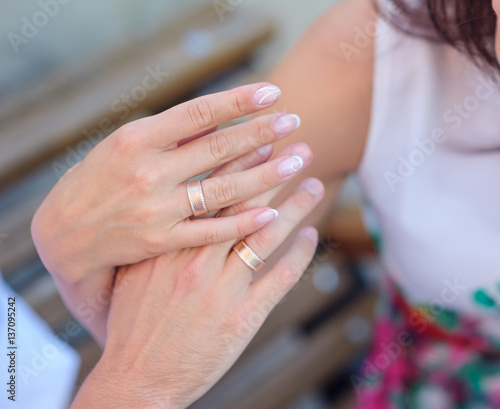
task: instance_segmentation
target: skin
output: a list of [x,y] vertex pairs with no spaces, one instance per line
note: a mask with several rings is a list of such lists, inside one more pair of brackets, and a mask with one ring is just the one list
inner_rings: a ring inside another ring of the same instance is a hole
[[[80,391],[71,408],[185,408],[205,393],[231,366],[247,345],[272,309],[297,282],[312,258],[317,244],[317,231],[310,227],[301,230],[289,250],[281,259],[261,280],[253,283],[253,273],[231,250],[233,242],[182,250],[168,254],[119,270],[109,316],[109,334],[103,356]],[[307,179],[277,208],[281,216],[259,231],[247,236],[246,242],[264,258],[268,257],[322,198],[324,193],[322,183],[315,179]],[[235,209],[228,209],[223,216],[228,216]]]
[[[497,23],[496,30],[495,46],[497,58],[498,59],[500,60],[500,25],[498,24]],[[492,6],[497,16],[500,11],[500,1],[498,0],[493,0],[492,2]]]
[[[233,226],[253,209],[276,204],[280,217],[264,226],[251,225],[245,235],[250,246],[272,266],[260,279],[230,250],[239,235],[221,235],[217,242],[195,248],[184,238],[183,247],[175,248],[179,231],[168,240],[168,232],[184,221],[176,205],[169,225],[161,218],[167,209],[163,208],[155,215],[119,225],[122,215],[112,210],[130,198],[130,210],[142,204],[156,209],[165,199],[165,191],[181,202],[181,181],[167,182],[164,177],[188,167],[178,164],[168,167],[167,155],[181,148],[183,163],[191,157],[184,152],[201,140],[196,135],[212,130],[220,121],[201,121],[187,130],[182,127],[190,121],[177,121],[169,133],[163,130],[170,125],[163,115],[121,129],[123,138],[110,138],[105,151],[91,155],[68,177],[78,176],[78,190],[67,197],[88,196],[89,192],[82,193],[87,176],[96,174],[94,167],[107,166],[106,173],[118,177],[132,167],[132,172],[123,182],[108,186],[101,192],[90,192],[91,203],[83,202],[67,216],[65,207],[57,203],[69,186],[62,186],[41,212],[48,217],[35,216],[33,234],[43,260],[47,263],[67,302],[78,316],[78,306],[103,289],[112,293],[110,302],[87,326],[105,342],[103,356],[80,390],[71,408],[184,408],[193,402],[213,385],[235,361],[272,308],[298,280],[312,257],[317,239],[315,229],[302,229],[283,257],[278,247],[300,224],[317,222],[331,205],[345,176],[356,169],[362,157],[370,116],[373,62],[373,42],[365,47],[348,62],[338,47],[343,41],[352,45],[355,27],[363,28],[377,17],[369,0],[344,0],[329,11],[308,31],[270,77],[270,81],[281,88],[283,96],[274,106],[247,112],[270,127],[272,115],[282,116],[285,111],[301,115],[302,125],[285,143],[277,141],[275,161],[295,155],[303,157],[306,181],[299,186],[289,178],[220,205],[225,208],[220,217],[209,221]],[[277,140],[276,135],[223,158],[231,164],[218,170],[214,178],[251,170],[257,175],[268,157],[256,155],[254,148]],[[155,246],[138,245],[134,234],[150,224]],[[67,227],[54,242],[46,232],[61,213]],[[110,225],[109,217],[116,218],[117,232],[101,230],[104,238],[79,233]],[[71,230],[90,205],[98,214],[82,222],[90,228]],[[78,239],[76,248],[56,250],[62,236]],[[115,248],[101,248],[127,229],[126,240]],[[250,317],[263,310],[260,321],[242,333]],[[141,171],[141,164],[154,163],[161,171]],[[106,202],[109,192],[117,193],[117,201]],[[179,147],[175,144],[187,138],[195,140]],[[240,106],[225,100],[220,107]],[[324,197],[328,198],[320,208],[317,203]],[[322,180],[327,186],[326,194],[320,181],[310,175]],[[182,118],[182,108],[174,112]],[[306,219],[314,208],[314,217]],[[118,276],[113,287],[114,271]],[[160,224],[164,230],[153,230]],[[123,261],[124,254],[132,259]]]
[[[227,218],[190,219],[192,212],[186,192],[186,180],[217,167],[223,170],[233,168],[233,172],[218,172],[202,182],[207,208],[211,210],[223,209],[274,188],[296,176],[297,172],[284,174],[279,169],[294,155],[288,155],[266,162],[273,149],[267,145],[276,140],[287,137],[298,126],[297,119],[282,113],[273,113],[230,128],[218,131],[213,129],[220,123],[259,111],[274,104],[275,100],[259,104],[262,99],[260,90],[269,88],[269,83],[261,83],[203,97],[175,107],[163,113],[127,124],[98,145],[82,162],[65,175],[54,188],[36,213],[32,223],[32,235],[40,257],[55,279],[66,303],[77,318],[81,319],[97,340],[103,345],[106,338],[106,321],[108,305],[102,305],[91,320],[86,319],[79,307],[97,294],[111,292],[115,271],[118,266],[132,264],[180,249],[223,242],[250,234],[269,222],[259,217],[270,209],[266,206],[257,206]],[[240,156],[266,146],[262,155],[263,160],[251,169],[236,170],[231,162]]]
[[[109,320],[110,336],[102,359],[81,390],[74,404],[74,408],[95,407],[186,408],[214,384],[234,361],[249,341],[238,329],[245,325],[251,312],[261,311],[263,304],[273,306],[299,278],[302,263],[310,258],[314,239],[305,240],[307,229],[299,233],[290,251],[255,284],[251,272],[229,251],[233,242],[176,252],[120,270],[119,279],[129,279],[138,287],[133,290],[125,290],[113,297]],[[338,192],[339,186],[347,174],[357,169],[362,158],[370,120],[374,50],[372,41],[348,62],[340,52],[339,43],[353,44],[354,28],[363,28],[375,18],[373,5],[367,0],[345,0],[325,14],[305,35],[272,74],[269,80],[283,89],[283,96],[272,110],[296,112],[301,116],[304,125],[286,142],[307,141],[316,159],[304,172],[304,176],[313,175],[323,180],[327,186],[325,206],[315,208],[314,218],[305,218],[316,202],[292,182],[223,211],[226,216],[286,198],[282,207],[278,206],[280,217],[249,237],[254,248],[264,258],[280,252],[276,247],[296,225],[320,218]],[[109,375],[115,368],[123,368],[123,375],[115,382]],[[244,333],[251,339],[261,322]],[[500,11],[500,1],[494,0],[493,6]],[[497,34],[496,46],[499,56],[500,44]],[[122,331],[131,335],[125,339],[121,337]],[[140,354],[144,346],[150,353]],[[277,149],[283,147],[283,142],[277,142]],[[289,149],[303,149],[298,144]],[[219,248],[226,258],[217,253]],[[135,316],[131,322],[125,318]]]
[[[357,54],[352,54],[350,62],[346,59],[339,46],[343,43],[354,45],[355,28],[363,29],[376,19],[376,12],[371,0],[344,0],[333,7],[314,24],[310,28],[269,76],[269,80],[279,86],[283,91],[283,95],[272,109],[261,111],[261,115],[272,111],[295,112],[302,118],[302,126],[287,139],[287,143],[304,141],[310,146],[314,156],[314,160],[301,176],[319,178],[326,186],[325,200],[318,206],[313,215],[306,219],[305,223],[319,226],[332,207],[339,190],[346,176],[357,170],[363,154],[370,121],[373,73],[374,43],[372,38]],[[295,185],[291,183],[283,192],[281,198],[288,194]],[[282,149],[285,145],[279,141],[274,144],[276,150]]]

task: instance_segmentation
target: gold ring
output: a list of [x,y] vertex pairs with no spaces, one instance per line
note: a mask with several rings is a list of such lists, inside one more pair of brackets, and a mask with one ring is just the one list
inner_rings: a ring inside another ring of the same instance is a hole
[[205,201],[203,194],[202,188],[201,181],[192,182],[187,184],[187,192],[193,214],[195,216],[200,216],[208,213],[208,210],[206,206]]
[[254,271],[257,272],[266,265],[265,261],[260,258],[247,244],[244,240],[240,240],[233,248],[235,252],[244,263]]

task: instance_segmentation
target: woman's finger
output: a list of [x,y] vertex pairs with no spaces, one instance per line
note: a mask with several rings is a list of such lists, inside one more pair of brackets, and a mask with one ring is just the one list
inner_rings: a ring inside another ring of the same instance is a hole
[[[304,160],[299,156],[285,156],[263,164],[248,170],[218,177],[203,180],[201,184],[206,208],[210,211],[221,209],[246,200],[274,188],[297,175],[304,165]],[[185,185],[181,185],[175,189],[173,193],[174,203],[183,203],[184,213],[182,218],[186,218],[192,215],[192,210],[187,195]]]
[[263,116],[235,126],[219,130],[204,137],[191,142],[172,151],[165,152],[162,161],[165,165],[165,173],[170,175],[174,172],[180,183],[200,174],[214,169],[234,159],[250,152],[260,147],[271,143],[290,135],[300,124],[299,116],[279,113]]
[[227,163],[221,166],[211,173],[207,179],[218,177],[235,173],[250,169],[261,164],[266,162],[272,155],[273,151],[273,145],[269,144],[255,150],[245,155]]
[[201,246],[221,243],[238,239],[253,233],[267,224],[275,220],[278,215],[276,210],[264,207],[252,209],[243,213],[229,217],[221,218],[208,218],[192,220],[188,219],[174,226],[172,232],[172,237],[175,237],[175,243],[171,243],[169,247],[181,248]]
[[178,142],[172,145],[176,147],[184,145],[192,141],[203,137],[217,130],[217,127],[213,127],[209,129],[204,131],[197,134],[181,140]]
[[202,132],[228,121],[249,115],[272,106],[282,94],[279,88],[269,83],[259,83],[240,87],[231,90],[204,96],[185,102],[159,114],[149,118],[148,122],[149,126],[147,141],[148,146],[161,150],[195,134]]
[[[269,144],[255,150],[243,156],[233,160],[223,165],[212,172],[206,179],[209,179],[243,171],[257,166],[266,162],[272,156],[273,150],[273,145]],[[218,217],[219,210],[213,210],[203,217]],[[250,211],[250,208],[245,209]]]
[[[287,186],[289,182],[285,182],[277,187],[243,202],[234,205],[224,209],[219,213],[219,217],[225,217],[244,212],[252,208],[263,206],[268,206],[275,197]],[[288,155],[295,156],[300,156],[304,161],[304,169],[312,162],[313,156],[312,152],[308,145],[303,143],[297,143],[287,147],[276,156],[276,158],[283,157]]]

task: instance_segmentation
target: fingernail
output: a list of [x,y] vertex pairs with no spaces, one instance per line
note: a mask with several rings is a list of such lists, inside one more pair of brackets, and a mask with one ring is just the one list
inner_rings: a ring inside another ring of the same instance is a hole
[[321,182],[319,180],[315,179],[309,179],[304,182],[304,186],[311,194],[315,196],[320,195],[323,191],[323,186]]
[[289,133],[297,129],[301,122],[300,118],[294,114],[288,114],[277,119],[274,124],[274,129],[276,133],[280,134],[284,134]]
[[294,156],[292,157],[287,159],[283,161],[279,164],[277,169],[280,176],[287,176],[292,174],[298,171],[302,168],[304,163],[303,159],[299,156]]
[[296,129],[300,127],[301,123],[301,118],[299,116],[295,114],[291,114],[291,116],[293,116],[296,120],[297,124],[296,125]]
[[259,105],[268,105],[276,101],[281,95],[281,90],[277,87],[273,85],[269,85],[259,89],[255,92],[254,97],[254,102]]
[[265,156],[267,156],[270,152],[272,149],[272,144],[268,144],[268,145],[263,146],[257,149],[257,151],[260,155]]
[[278,217],[278,211],[274,209],[269,209],[257,215],[255,219],[257,225],[262,226],[274,220]]
[[318,233],[316,229],[312,227],[308,227],[304,229],[303,234],[311,240],[311,241],[316,242],[318,238]]

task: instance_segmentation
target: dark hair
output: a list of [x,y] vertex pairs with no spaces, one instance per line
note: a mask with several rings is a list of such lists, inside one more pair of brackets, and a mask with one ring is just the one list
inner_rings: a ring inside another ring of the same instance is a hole
[[437,41],[446,43],[466,53],[478,66],[491,72],[500,73],[500,65],[495,54],[495,37],[497,17],[492,7],[491,0],[391,0],[390,10],[381,10],[379,11],[395,25],[406,32],[424,37],[431,41]]

